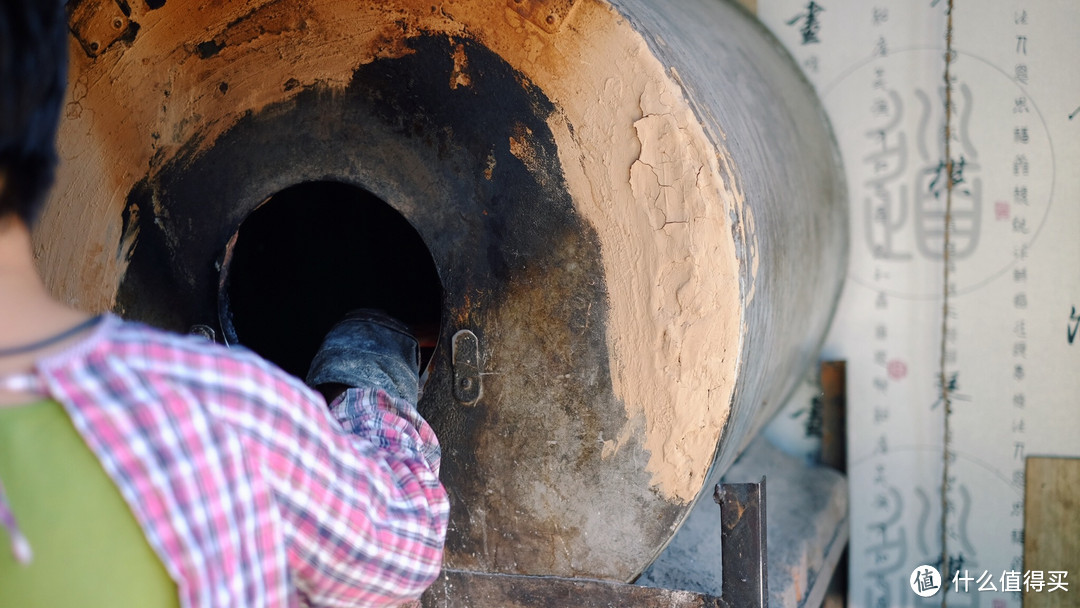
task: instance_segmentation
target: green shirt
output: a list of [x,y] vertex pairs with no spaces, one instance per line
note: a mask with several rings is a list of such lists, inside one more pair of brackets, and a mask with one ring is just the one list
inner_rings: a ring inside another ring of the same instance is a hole
[[0,525],[0,607],[41,608],[67,607],[150,608],[179,605],[178,590],[149,544],[120,493],[71,423],[61,405],[50,400],[30,405],[0,408],[0,477],[17,523],[33,549],[33,561],[25,566],[15,560],[8,531]]

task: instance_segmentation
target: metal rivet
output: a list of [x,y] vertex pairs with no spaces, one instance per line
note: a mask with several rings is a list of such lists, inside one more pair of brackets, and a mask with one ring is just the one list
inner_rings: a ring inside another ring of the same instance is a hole
[[92,52],[97,52],[100,46],[99,43],[95,42],[90,42],[89,46]]
[[553,25],[556,21],[556,19],[555,15],[548,15],[546,19],[546,21],[549,25]]
[[123,26],[123,21],[119,18],[115,18],[112,24],[114,28],[120,30]]

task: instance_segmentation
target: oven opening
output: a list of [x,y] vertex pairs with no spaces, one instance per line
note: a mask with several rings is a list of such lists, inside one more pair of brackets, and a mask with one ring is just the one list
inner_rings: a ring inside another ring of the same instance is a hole
[[325,333],[348,311],[357,308],[379,308],[410,326],[421,342],[421,371],[431,362],[440,331],[443,290],[432,256],[420,235],[398,211],[368,191],[345,183],[320,181],[297,184],[276,193],[248,215],[230,241],[223,264],[219,296],[219,315],[226,340],[244,345],[297,377],[304,378]]

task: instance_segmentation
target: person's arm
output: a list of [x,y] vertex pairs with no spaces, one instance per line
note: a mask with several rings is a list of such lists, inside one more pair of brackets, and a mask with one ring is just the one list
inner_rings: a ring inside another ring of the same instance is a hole
[[263,436],[255,445],[274,491],[286,538],[289,564],[296,587],[313,606],[394,605],[418,597],[439,574],[449,509],[446,494],[438,478],[440,448],[433,432],[411,404],[377,389],[349,389],[328,408],[313,392],[295,382],[275,378],[261,393],[272,403],[259,411]]

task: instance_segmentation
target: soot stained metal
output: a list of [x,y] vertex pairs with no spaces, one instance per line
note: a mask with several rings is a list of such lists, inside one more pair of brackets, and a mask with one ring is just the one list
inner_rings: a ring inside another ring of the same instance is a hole
[[[552,541],[601,549],[602,542],[567,514],[570,501],[582,501],[604,511],[638,498],[616,489],[630,477],[643,489],[649,484],[632,453],[604,479],[618,458],[602,461],[598,437],[615,437],[626,422],[624,406],[611,395],[605,329],[606,291],[596,235],[574,212],[546,121],[555,109],[542,93],[487,49],[469,41],[433,36],[409,40],[410,54],[361,66],[344,92],[311,87],[289,101],[244,118],[205,152],[196,152],[196,142],[134,188],[128,198],[124,232],[139,232],[116,302],[125,315],[178,330],[217,319],[220,256],[231,235],[256,206],[281,187],[320,179],[362,185],[396,208],[421,235],[434,259],[446,291],[441,342],[448,345],[459,330],[474,333],[485,397],[468,410],[461,408],[449,347],[438,350],[420,407],[445,446],[444,477],[453,497],[448,564],[503,572],[608,574],[635,571],[645,565],[638,549],[603,567],[568,564],[553,555]],[[645,544],[660,544],[681,512],[676,505],[658,511],[643,504]],[[471,77],[471,86],[450,88],[457,47],[464,46]],[[345,284],[362,271],[339,266],[337,279]],[[526,162],[513,154],[511,141],[528,150]],[[535,504],[537,486],[549,499]],[[262,330],[281,338],[278,325]],[[527,501],[534,504],[530,513],[519,508]],[[313,214],[324,208],[313,200]]]

